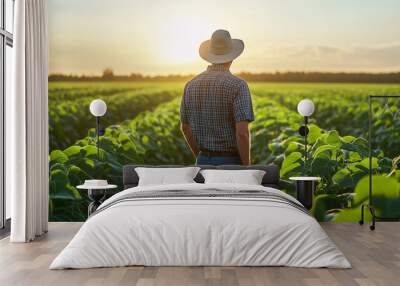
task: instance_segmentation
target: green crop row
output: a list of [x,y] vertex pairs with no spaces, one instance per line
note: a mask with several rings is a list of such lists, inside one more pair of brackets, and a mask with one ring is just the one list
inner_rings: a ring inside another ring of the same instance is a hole
[[[74,101],[81,98],[89,98],[87,97],[95,98],[98,96],[104,97],[118,93],[129,91],[157,88],[157,84],[146,82],[117,82],[119,83],[113,82],[50,82],[48,91],[49,97],[49,104],[57,104],[69,100]],[[175,86],[180,84],[175,83],[163,84],[163,89],[165,89],[169,86]]]
[[[308,98],[314,101],[316,109],[310,120],[322,128],[328,130],[336,130],[341,134],[349,134],[366,138],[368,137],[368,109],[369,111],[368,98],[369,95],[400,95],[400,86],[396,85],[344,84],[312,84],[275,85],[255,84],[252,88],[252,92],[258,96],[271,99],[288,109],[295,111],[297,104],[301,99]],[[400,128],[400,98],[398,99],[374,99],[373,104],[373,122],[372,135],[373,145],[382,148],[389,157],[393,157],[397,155],[397,150],[400,143],[400,136],[399,132]]]
[[[57,104],[53,104],[49,106],[49,126],[50,150],[59,149],[63,149],[74,144],[75,141],[86,136],[89,129],[95,126],[95,119],[89,111],[89,105],[94,98],[90,97],[84,97],[71,101],[62,101]],[[101,125],[107,126],[132,119],[139,113],[146,110],[151,110],[158,105],[171,100],[179,95],[179,91],[171,89],[172,90],[155,89],[148,89],[132,91],[127,91],[110,95],[104,96],[100,94],[95,96],[105,100],[107,104],[107,115],[101,119]]]

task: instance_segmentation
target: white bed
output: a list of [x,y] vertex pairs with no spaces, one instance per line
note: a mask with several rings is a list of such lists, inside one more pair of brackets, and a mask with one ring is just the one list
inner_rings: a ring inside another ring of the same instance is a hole
[[[50,269],[108,267],[135,265],[156,266],[277,266],[351,268],[350,263],[327,235],[315,219],[297,206],[298,202],[290,196],[276,189],[261,186],[234,184],[193,184],[180,184],[136,187],[128,189],[113,196],[101,205],[98,212],[87,220],[73,239],[51,264]],[[153,197],[134,197],[145,192],[155,193],[176,190],[184,195]],[[240,193],[242,196],[230,195],[224,197],[214,196],[215,192]],[[252,191],[263,191],[261,197],[252,197]],[[194,192],[211,195],[190,196]],[[264,199],[264,191],[266,196],[273,199]]]

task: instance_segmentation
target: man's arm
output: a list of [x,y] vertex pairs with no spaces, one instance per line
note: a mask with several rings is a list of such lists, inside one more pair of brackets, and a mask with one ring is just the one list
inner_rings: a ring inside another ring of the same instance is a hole
[[195,157],[199,154],[199,150],[197,146],[197,144],[193,135],[192,130],[190,124],[186,123],[181,123],[181,129],[186,141],[189,146]]
[[246,82],[245,81],[241,81],[233,102],[234,117],[236,124],[236,138],[237,146],[241,160],[243,165],[250,165],[250,147],[251,142],[249,130],[249,122],[254,121],[254,114],[252,105],[252,101],[250,91]]
[[239,154],[243,165],[250,165],[251,160],[250,159],[250,141],[249,122],[247,121],[240,121],[236,123],[236,138]]

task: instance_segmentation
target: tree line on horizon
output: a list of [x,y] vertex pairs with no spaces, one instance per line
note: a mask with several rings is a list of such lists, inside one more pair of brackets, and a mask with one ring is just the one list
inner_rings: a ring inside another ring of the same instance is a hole
[[[400,72],[377,73],[359,72],[355,73],[349,72],[303,72],[279,72],[269,73],[265,72],[261,73],[242,72],[235,74],[238,76],[248,81],[259,82],[304,82],[345,83],[400,83]],[[132,73],[129,75],[116,75],[111,68],[106,68],[101,75],[89,75],[57,74],[50,74],[48,80],[51,81],[187,81],[194,77],[194,74],[184,75],[177,74],[165,75],[156,75],[152,76],[139,73]]]

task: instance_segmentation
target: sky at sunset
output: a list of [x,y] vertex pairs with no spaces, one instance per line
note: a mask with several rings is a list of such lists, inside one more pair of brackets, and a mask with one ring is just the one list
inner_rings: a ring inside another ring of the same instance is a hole
[[220,28],[229,30],[233,38],[241,38],[245,43],[245,51],[232,67],[233,71],[267,72],[276,71],[370,71],[375,72],[400,70],[400,1],[394,0],[220,0],[183,1],[171,0],[49,0],[49,31],[50,73],[99,74],[105,67],[112,67],[117,74],[128,74],[134,72],[149,74],[194,73],[202,71],[206,64],[198,55],[198,48],[202,40],[208,39],[214,30]]

